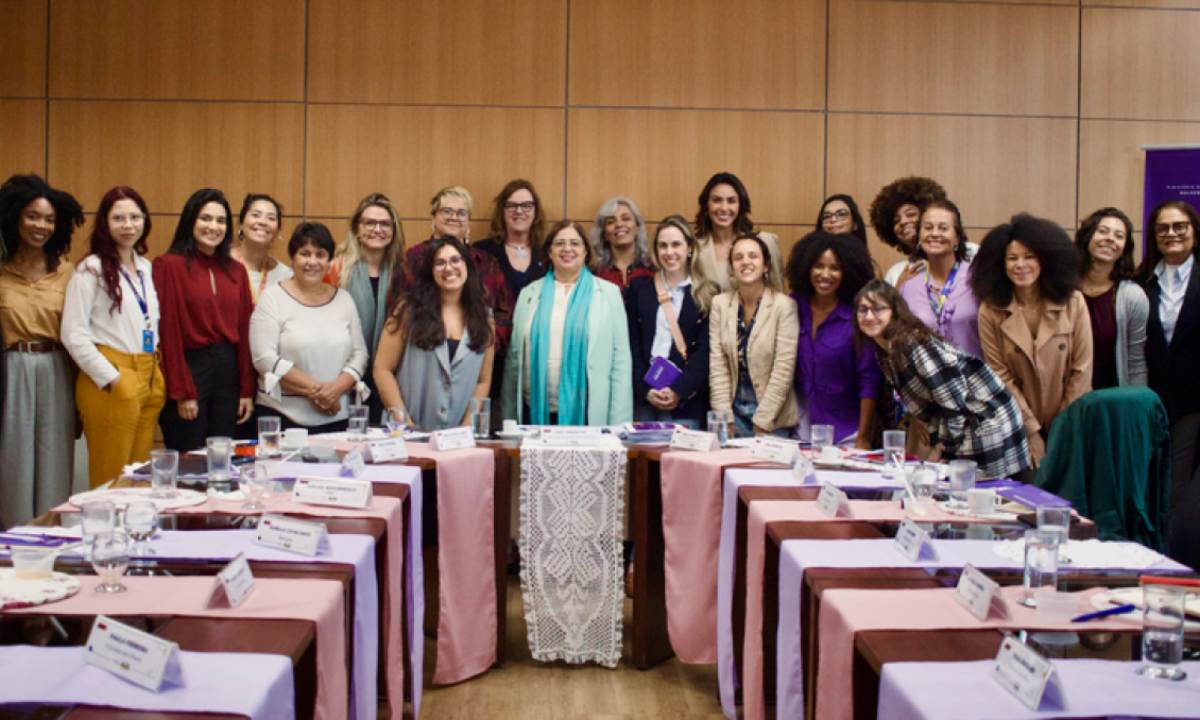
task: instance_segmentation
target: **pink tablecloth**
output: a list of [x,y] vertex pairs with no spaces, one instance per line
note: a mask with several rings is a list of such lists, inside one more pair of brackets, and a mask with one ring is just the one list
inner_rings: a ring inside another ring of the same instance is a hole
[[79,576],[82,586],[78,594],[63,601],[9,612],[23,614],[88,615],[168,615],[222,618],[296,619],[312,621],[316,625],[317,682],[315,717],[321,720],[343,720],[348,716],[349,704],[343,586],[341,582],[326,580],[298,580],[256,579],[254,592],[237,608],[205,609],[204,605],[215,579],[211,577],[156,577],[126,576],[121,581],[129,590],[119,594],[101,594],[93,591],[101,580],[93,576]]
[[[1021,585],[1001,588],[1013,618],[1005,621],[994,613],[983,623],[954,600],[955,589],[867,590],[846,589],[825,591],[822,596],[818,622],[820,636],[817,683],[816,715],[824,720],[848,720],[853,717],[853,691],[851,684],[855,633],[868,630],[931,630],[988,628],[1042,630],[1072,632],[1079,630],[1079,626],[1068,622],[1049,622],[1039,618],[1036,610],[1023,607],[1015,602],[1026,593]],[[1133,614],[1088,622],[1088,630],[1092,632],[1141,628],[1141,617]],[[1101,589],[1097,588],[1080,593],[1080,613],[1092,607],[1085,600]]]

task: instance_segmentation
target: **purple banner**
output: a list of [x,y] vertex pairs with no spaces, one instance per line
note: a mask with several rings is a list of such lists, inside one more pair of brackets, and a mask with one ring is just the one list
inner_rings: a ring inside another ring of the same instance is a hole
[[1200,203],[1200,147],[1179,147],[1181,148],[1147,149],[1146,155],[1143,219],[1142,228],[1147,231],[1150,212],[1161,202],[1168,200],[1182,200],[1197,208]]

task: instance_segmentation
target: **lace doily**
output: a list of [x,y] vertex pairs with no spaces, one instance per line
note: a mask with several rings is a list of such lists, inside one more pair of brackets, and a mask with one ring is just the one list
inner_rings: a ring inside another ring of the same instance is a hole
[[564,660],[570,663],[596,662],[607,667],[616,667],[622,648],[623,574],[622,548],[626,452],[615,439],[611,445],[588,448],[550,448],[525,445],[521,453],[521,578],[531,656],[540,661]]

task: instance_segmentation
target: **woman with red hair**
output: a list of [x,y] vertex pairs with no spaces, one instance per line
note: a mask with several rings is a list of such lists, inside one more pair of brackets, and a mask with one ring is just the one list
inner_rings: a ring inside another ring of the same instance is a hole
[[118,476],[125,465],[149,459],[155,425],[166,398],[165,383],[157,361],[159,308],[150,262],[144,258],[152,223],[145,201],[133,188],[118,186],[105,194],[97,211],[90,240],[90,254],[78,264],[67,288],[62,327],[63,343],[81,370],[76,383],[76,402],[83,421],[89,453],[89,479],[92,489]]

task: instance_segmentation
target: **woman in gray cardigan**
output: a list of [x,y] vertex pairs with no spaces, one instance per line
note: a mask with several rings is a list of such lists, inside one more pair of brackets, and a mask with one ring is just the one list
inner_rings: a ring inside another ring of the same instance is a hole
[[1093,333],[1093,390],[1121,386],[1145,386],[1149,380],[1145,357],[1146,331],[1150,308],[1148,299],[1141,287],[1131,280],[1134,271],[1133,252],[1133,227],[1128,217],[1119,209],[1107,207],[1096,211],[1081,223],[1074,238],[1083,262],[1082,290],[1088,307]]

